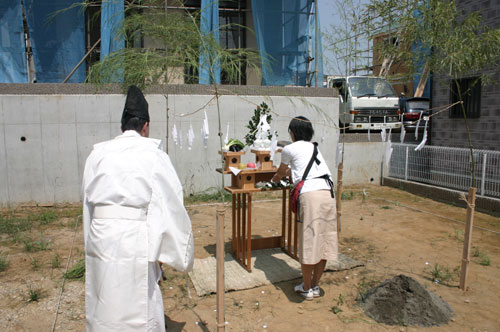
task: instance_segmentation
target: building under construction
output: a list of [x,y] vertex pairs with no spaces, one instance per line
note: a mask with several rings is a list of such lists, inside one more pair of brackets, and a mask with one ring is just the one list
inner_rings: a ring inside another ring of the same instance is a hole
[[[269,65],[261,66],[262,74],[245,69],[236,80],[228,81],[222,76],[216,83],[228,84],[312,86],[322,86],[323,70],[319,24],[316,19],[317,3],[312,0],[281,0],[277,1],[255,0],[184,0],[147,1],[135,0],[87,0],[83,6],[79,0],[36,1],[32,0],[13,0],[0,3],[0,83],[59,83],[64,82],[83,83],[92,64],[125,47],[148,48],[148,40],[140,39],[131,44],[120,38],[116,31],[132,6],[148,10],[164,11],[166,15],[174,11],[198,12],[201,19],[200,29],[205,33],[214,33],[223,47],[229,49],[247,48],[257,50],[262,58],[272,59]],[[191,75],[179,75],[173,83],[205,83],[206,79],[201,72],[194,80]],[[183,68],[182,72],[187,73],[191,69]]]

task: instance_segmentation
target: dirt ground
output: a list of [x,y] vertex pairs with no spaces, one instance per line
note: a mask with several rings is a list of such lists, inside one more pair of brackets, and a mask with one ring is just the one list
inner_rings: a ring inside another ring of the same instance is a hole
[[[324,273],[320,285],[325,295],[312,301],[304,301],[292,291],[299,279],[225,294],[225,309],[226,331],[417,331],[417,326],[389,326],[375,322],[364,314],[356,299],[359,294],[387,279],[402,274],[413,278],[448,302],[456,316],[446,325],[425,329],[431,331],[500,331],[500,218],[476,212],[474,223],[483,229],[473,228],[473,255],[469,275],[469,289],[466,293],[459,289],[456,268],[460,265],[462,252],[465,209],[419,197],[393,188],[373,186],[347,188],[344,195],[340,252],[364,262],[365,266],[345,271]],[[15,331],[52,331],[67,258],[73,245],[70,268],[84,256],[81,222],[74,228],[79,212],[79,206],[56,207],[16,209],[15,217],[32,221],[32,226],[24,230],[19,225],[17,230],[6,226],[6,221],[14,212],[3,210],[0,228],[0,284],[0,328],[2,332]],[[198,297],[189,279],[182,274],[167,269],[167,280],[162,285],[168,331],[216,331],[216,295]],[[84,331],[84,285],[82,281],[66,280],[55,325],[55,331]],[[195,258],[202,258],[215,254],[215,205],[197,203],[187,208],[192,219],[195,238]],[[254,197],[252,230],[254,235],[266,237],[281,232],[280,203],[275,193]],[[227,211],[225,225],[226,243],[231,238],[230,210]],[[37,301],[32,301],[37,294],[41,297]]]

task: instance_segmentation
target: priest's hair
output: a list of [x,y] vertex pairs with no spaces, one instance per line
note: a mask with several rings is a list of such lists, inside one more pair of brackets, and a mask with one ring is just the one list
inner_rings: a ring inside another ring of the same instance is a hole
[[140,133],[144,125],[147,121],[144,119],[137,117],[130,117],[126,116],[125,119],[123,119],[121,127],[122,132],[124,132],[127,130],[134,130],[139,133]]

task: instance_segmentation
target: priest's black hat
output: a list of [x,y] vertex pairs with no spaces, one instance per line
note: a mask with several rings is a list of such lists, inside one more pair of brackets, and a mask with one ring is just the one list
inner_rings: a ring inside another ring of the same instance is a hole
[[137,117],[147,121],[148,123],[150,120],[148,109],[148,104],[143,94],[139,88],[135,85],[131,85],[128,90],[124,108],[122,116],[122,125],[124,120],[133,117]]

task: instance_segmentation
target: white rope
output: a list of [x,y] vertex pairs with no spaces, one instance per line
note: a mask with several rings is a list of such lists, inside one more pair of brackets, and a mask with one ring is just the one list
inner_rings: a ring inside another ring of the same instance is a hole
[[79,215],[76,220],[75,223],[74,234],[72,244],[67,261],[65,271],[63,274],[63,278],[61,288],[57,305],[54,319],[51,331],[54,332],[55,330],[56,323],[59,309],[62,298],[62,294],[63,294],[66,277],[66,273],[68,272],[68,269],[72,254],[72,251],[74,246],[77,230],[78,220],[81,219],[82,215]]
[[[213,203],[193,204],[184,206],[187,208],[203,206],[210,206],[219,205],[222,203],[220,202],[215,202]],[[257,200],[253,200],[251,201],[255,203],[266,202],[280,201],[283,199],[279,198],[277,199]]]

